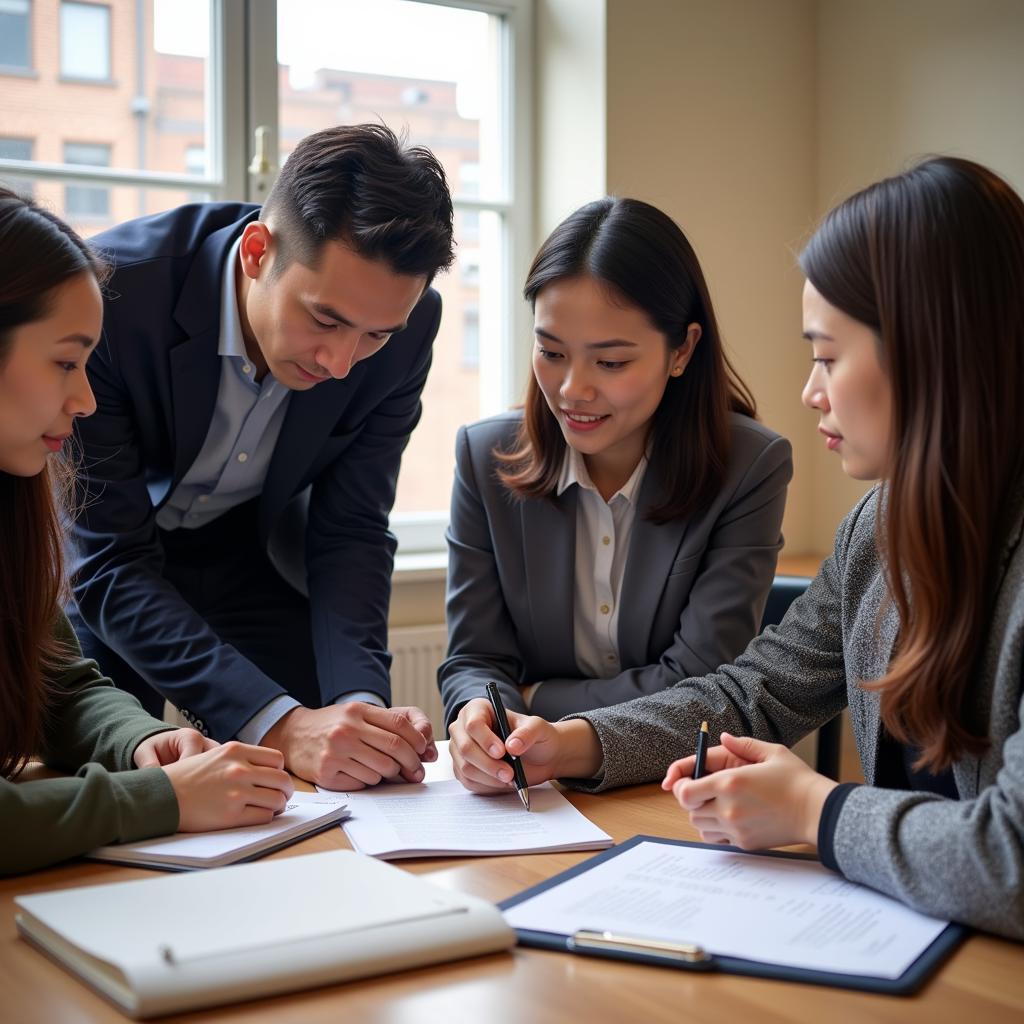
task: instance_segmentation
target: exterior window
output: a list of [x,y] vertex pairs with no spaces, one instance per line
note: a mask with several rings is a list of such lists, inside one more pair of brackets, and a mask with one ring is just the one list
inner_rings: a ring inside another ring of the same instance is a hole
[[[188,145],[185,150],[184,160],[186,173],[202,177],[206,175],[206,151],[204,146],[196,145]],[[187,202],[202,202],[206,200],[208,193],[200,191],[189,191],[187,198]]]
[[60,68],[62,77],[109,82],[111,78],[111,36],[110,7],[99,4],[64,1],[60,9]]
[[184,161],[186,173],[199,176],[204,176],[206,172],[206,161],[205,148],[202,146],[190,145],[186,147]]
[[[514,78],[525,65],[511,59],[528,45],[528,31],[520,31],[532,0],[375,0],[371,3],[311,0],[277,0],[276,11],[277,67],[254,61],[255,71],[276,87],[277,109],[260,118],[277,127],[278,167],[298,139],[315,130],[336,124],[382,121],[432,151],[444,167],[454,197],[457,265],[432,281],[443,300],[444,313],[433,349],[433,363],[424,393],[423,414],[403,459],[392,520],[402,553],[441,550],[450,500],[455,433],[459,426],[507,407],[520,391],[512,377],[522,358],[511,346],[520,344],[518,292],[530,227],[522,181],[515,177],[517,145],[527,145],[528,132],[518,133],[512,112],[526,110]],[[257,18],[265,5],[253,4]]]
[[[8,137],[0,137],[0,159],[13,159],[29,161],[33,159],[33,143],[31,139]],[[0,171],[0,181],[16,191],[24,195],[33,195],[33,187],[31,179],[4,171]]]
[[479,309],[468,305],[463,312],[462,349],[462,368],[469,370],[477,370],[479,366]]
[[[463,197],[474,199],[480,197],[480,165],[477,161],[463,160],[458,164],[458,194]],[[461,237],[466,242],[476,243],[479,239],[480,225],[480,216],[478,211],[472,208],[460,210]]]
[[32,67],[30,37],[30,0],[0,0],[0,70],[9,69],[28,70]]
[[[110,218],[110,190],[107,186],[83,185],[68,185],[65,190],[65,215],[72,220],[106,220]],[[110,166],[111,147],[107,144],[64,143],[64,163],[106,167]]]

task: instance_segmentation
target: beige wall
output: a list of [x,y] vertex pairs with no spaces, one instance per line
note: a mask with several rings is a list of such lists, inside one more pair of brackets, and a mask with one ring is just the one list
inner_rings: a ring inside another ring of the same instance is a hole
[[[901,169],[916,156],[939,151],[971,156],[993,166],[1024,192],[1024,1],[1014,0],[537,0],[535,34],[537,72],[534,205],[537,243],[571,209],[607,191],[634,195],[664,207],[686,229],[703,263],[727,340],[738,367],[755,390],[764,420],[793,441],[797,465],[785,525],[788,555],[829,551],[837,523],[863,490],[818,443],[814,416],[798,404],[809,355],[800,337],[800,279],[793,256],[821,213],[856,188]],[[396,621],[437,621],[442,614],[442,584],[415,583],[407,599],[396,593]]]
[[810,415],[797,401],[807,364],[800,332],[800,278],[790,247],[804,235],[814,216],[815,29],[814,0],[609,0],[607,38],[607,190],[648,200],[672,215],[690,238],[703,265],[727,345],[742,376],[754,389],[763,420],[793,442],[796,470],[784,526],[789,552],[807,551],[808,513],[806,471],[814,438]]
[[[853,191],[887,175],[899,172],[916,158],[933,152],[967,156],[993,167],[1024,193],[1024,2],[1014,0],[820,0],[818,26],[817,205],[822,213]],[[816,445],[810,467],[811,490],[801,497],[811,507],[809,546],[817,550],[829,550],[836,523],[864,491],[864,485],[845,478],[837,461]]]
[[[703,264],[729,350],[740,372],[755,390],[764,421],[794,441],[797,468],[784,526],[790,552],[808,551],[810,481],[804,478],[815,436],[797,399],[807,364],[800,342],[799,295],[801,285],[791,249],[807,232],[815,216],[815,0],[604,0],[598,5],[582,0],[539,0],[537,18],[537,240],[579,204],[606,193],[639,197],[667,210],[687,232]],[[605,26],[599,32],[591,23],[597,6],[604,8]]]

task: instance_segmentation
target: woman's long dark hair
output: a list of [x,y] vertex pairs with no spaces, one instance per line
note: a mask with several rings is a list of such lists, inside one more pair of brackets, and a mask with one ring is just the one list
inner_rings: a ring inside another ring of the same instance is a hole
[[1015,485],[1024,471],[1020,390],[1024,379],[1024,202],[1004,180],[980,165],[963,159],[933,158],[896,177],[877,183],[847,200],[829,214],[801,255],[800,264],[810,282],[830,304],[878,332],[880,358],[893,392],[893,422],[885,484],[885,516],[879,520],[879,543],[886,565],[888,589],[900,615],[900,636],[886,676],[869,686],[880,691],[882,721],[894,738],[921,746],[920,765],[941,771],[964,754],[986,749],[985,725],[969,715],[972,688],[981,664],[1000,568],[997,560]]
[[[69,492],[71,467],[54,455],[43,472],[33,477],[21,477],[0,471],[0,777],[16,775],[26,758],[39,751],[49,694],[45,674],[64,657],[54,636],[54,626],[64,588],[62,545],[62,502]],[[0,187],[0,374],[9,356],[16,329],[47,316],[55,289],[74,276],[88,271],[102,282],[106,271],[79,236],[57,217],[10,190]]]
[[[683,517],[706,505],[721,487],[726,471],[730,443],[729,412],[756,416],[755,400],[726,357],[705,279],[694,251],[682,231],[665,213],[642,201],[626,198],[606,198],[580,207],[554,230],[535,257],[523,290],[532,306],[543,287],[577,275],[595,279],[647,315],[673,350],[684,343],[689,323],[699,323],[703,333],[683,376],[670,378],[651,424],[651,456],[665,474],[662,501],[645,513],[657,523]],[[512,492],[522,497],[549,497],[555,493],[565,450],[564,435],[531,374],[520,433],[511,451],[494,453],[503,466],[498,476]]]

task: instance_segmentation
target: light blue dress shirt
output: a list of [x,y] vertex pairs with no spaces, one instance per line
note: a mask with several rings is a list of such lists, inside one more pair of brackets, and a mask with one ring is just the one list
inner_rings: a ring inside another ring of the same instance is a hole
[[222,359],[217,399],[206,437],[198,455],[157,515],[157,524],[165,530],[194,529],[208,524],[227,511],[257,496],[262,490],[292,392],[269,373],[260,383],[255,380],[256,368],[247,356],[237,304],[234,275],[240,242],[236,242],[228,253],[222,283],[222,303],[218,352]]
[[[207,436],[194,462],[155,517],[162,530],[195,529],[210,523],[228,510],[260,495],[286,413],[292,391],[268,373],[260,383],[255,380],[256,369],[246,354],[235,289],[235,275],[240,239],[229,250],[222,277],[220,330],[218,352],[222,359],[218,393]],[[284,693],[268,703],[236,733],[242,742],[258,744],[270,729],[300,702]],[[369,692],[355,691],[336,698],[336,704],[359,700],[384,706],[378,695]]]

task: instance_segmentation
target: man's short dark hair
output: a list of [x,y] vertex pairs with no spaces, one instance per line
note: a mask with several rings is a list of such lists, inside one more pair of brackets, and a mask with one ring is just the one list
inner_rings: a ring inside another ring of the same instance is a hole
[[364,258],[385,262],[395,273],[432,279],[437,271],[448,268],[453,260],[453,210],[444,170],[434,155],[424,147],[409,145],[383,124],[335,126],[304,137],[289,156],[264,205],[263,218],[273,220],[278,249],[274,265],[276,274],[294,260],[315,268],[322,246],[328,241],[342,241]]

